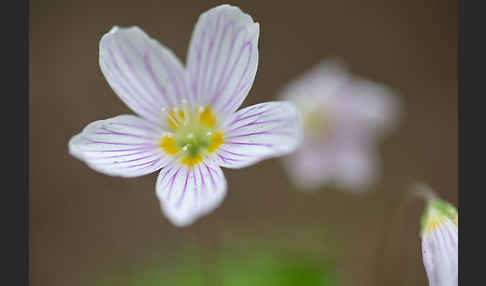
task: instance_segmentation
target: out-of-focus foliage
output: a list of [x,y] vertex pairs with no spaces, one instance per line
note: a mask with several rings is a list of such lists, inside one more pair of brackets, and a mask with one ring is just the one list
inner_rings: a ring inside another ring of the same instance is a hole
[[202,264],[200,260],[193,256],[177,262],[169,266],[165,264],[154,265],[148,269],[134,274],[120,273],[114,273],[109,277],[105,277],[94,285],[113,285],[122,286],[135,285],[139,286],[160,285],[210,285],[214,283],[218,285],[231,286],[263,285],[268,286],[328,286],[337,285],[337,281],[335,265],[329,258],[321,258],[297,255],[280,254],[274,251],[269,252],[251,251],[246,254],[223,254],[218,262],[219,267],[208,270],[215,273],[207,274],[208,268]]

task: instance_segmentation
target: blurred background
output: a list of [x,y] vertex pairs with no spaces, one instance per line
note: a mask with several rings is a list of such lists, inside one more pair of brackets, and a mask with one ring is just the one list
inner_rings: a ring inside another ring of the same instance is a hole
[[[418,180],[428,183],[445,199],[457,206],[457,177],[458,22],[457,1],[441,0],[246,1],[232,2],[260,23],[259,66],[253,86],[243,106],[275,99],[282,86],[326,57],[340,57],[355,74],[389,86],[400,95],[404,106],[404,115],[400,125],[380,146],[383,170],[382,178],[373,191],[358,195],[330,188],[311,194],[299,192],[288,180],[279,159],[271,159],[241,170],[224,170],[229,186],[228,195],[220,207],[188,228],[175,228],[161,213],[155,193],[156,173],[133,179],[110,177],[96,172],[68,154],[68,140],[90,122],[131,112],[113,92],[101,73],[98,63],[98,41],[114,25],[124,26],[137,25],[171,49],[184,63],[192,30],[200,13],[223,3],[214,1],[164,1],[88,0],[82,1],[30,0],[30,262],[31,286],[92,285],[186,285],[199,285],[205,281],[220,281],[241,275],[240,285],[264,285],[256,280],[245,282],[245,271],[262,270],[269,264],[283,280],[270,285],[428,285],[420,251],[419,218],[424,204],[417,199],[399,211],[395,211],[403,194],[411,183]],[[328,277],[326,281],[311,279],[312,275]]]

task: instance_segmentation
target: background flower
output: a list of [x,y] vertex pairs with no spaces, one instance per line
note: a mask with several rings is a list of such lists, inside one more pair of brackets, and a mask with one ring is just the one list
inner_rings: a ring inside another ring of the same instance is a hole
[[380,165],[378,149],[378,144],[384,135],[394,128],[398,120],[399,105],[396,97],[390,89],[380,84],[359,78],[349,73],[341,62],[334,60],[328,60],[322,62],[307,73],[299,77],[285,87],[281,94],[281,99],[293,101],[299,108],[302,113],[304,125],[304,136],[303,143],[299,150],[285,159],[285,165],[291,177],[298,186],[305,190],[312,190],[329,183],[334,183],[340,188],[353,191],[360,191],[369,187],[376,180],[380,173]]

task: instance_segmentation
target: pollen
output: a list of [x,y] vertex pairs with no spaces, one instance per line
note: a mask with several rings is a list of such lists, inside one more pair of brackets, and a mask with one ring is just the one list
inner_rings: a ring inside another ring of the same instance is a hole
[[221,132],[217,132],[211,136],[211,143],[208,149],[208,152],[211,153],[212,153],[218,149],[219,147],[223,142],[223,136]]
[[218,128],[218,122],[215,116],[209,107],[201,106],[193,109],[189,106],[187,101],[181,101],[181,108],[162,108],[163,120],[168,123],[169,132],[163,134],[159,144],[162,150],[167,154],[172,156],[183,164],[192,167],[202,162],[208,156],[219,148],[224,143],[223,134]]
[[195,157],[184,157],[181,159],[181,163],[186,165],[190,167],[192,167],[198,164],[203,160],[202,156],[199,155]]
[[168,124],[174,129],[176,129],[179,124],[183,123],[183,122],[185,119],[185,112],[182,110],[174,109],[169,112],[169,116],[167,118]]
[[173,155],[178,153],[178,149],[175,143],[174,139],[171,138],[167,136],[164,136],[161,141],[160,143],[160,147],[168,154]]
[[200,114],[199,118],[201,123],[206,126],[210,128],[213,128],[216,123],[216,119],[211,111],[211,109],[207,107],[205,108],[203,108],[201,113]]

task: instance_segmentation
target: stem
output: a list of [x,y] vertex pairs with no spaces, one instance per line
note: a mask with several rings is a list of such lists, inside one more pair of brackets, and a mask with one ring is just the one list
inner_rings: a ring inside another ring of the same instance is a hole
[[[399,281],[389,281],[384,277],[384,273],[389,273],[383,270],[387,264],[386,255],[386,249],[389,242],[393,227],[397,223],[401,213],[404,212],[410,201],[415,197],[419,197],[423,198],[427,201],[436,199],[436,195],[428,185],[421,183],[416,183],[410,186],[408,191],[404,192],[398,200],[397,202],[394,196],[390,196],[390,199],[387,204],[387,207],[384,214],[383,231],[380,243],[378,243],[374,277],[375,285],[396,285],[404,279],[398,279]],[[399,251],[403,253],[404,246],[402,246]],[[380,280],[382,276],[383,281]]]

